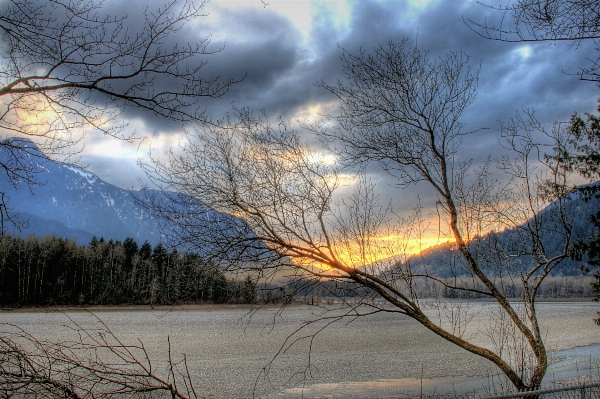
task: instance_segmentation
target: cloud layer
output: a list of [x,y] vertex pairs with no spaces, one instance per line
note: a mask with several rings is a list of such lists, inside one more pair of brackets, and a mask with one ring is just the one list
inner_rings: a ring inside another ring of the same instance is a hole
[[[407,39],[434,58],[451,51],[467,54],[473,69],[479,69],[479,87],[477,100],[463,116],[469,130],[487,128],[469,139],[465,156],[485,158],[498,147],[498,121],[506,120],[525,108],[533,108],[542,123],[567,120],[573,112],[595,111],[598,87],[592,83],[579,81],[575,75],[586,62],[586,53],[593,47],[585,42],[580,48],[570,48],[568,43],[508,43],[486,40],[471,30],[463,20],[492,21],[499,16],[472,0],[397,1],[392,0],[320,1],[274,1],[264,3],[258,0],[213,0],[204,7],[208,15],[187,23],[169,45],[184,40],[191,42],[211,35],[211,48],[223,50],[206,58],[205,74],[226,79],[245,78],[220,99],[208,99],[202,104],[213,119],[220,119],[235,106],[265,111],[270,118],[304,119],[335,111],[335,97],[314,84],[321,81],[330,84],[344,78],[340,58],[343,48],[351,53],[363,49],[368,52],[376,46]],[[127,108],[123,117],[132,118],[139,134],[148,137],[147,142],[160,146],[178,145],[183,127],[178,124],[160,120],[147,113]],[[137,186],[135,172],[130,181],[123,175],[110,177],[119,158],[102,158],[98,152],[89,153],[91,168],[105,179],[123,186]],[[127,14],[132,27],[136,27],[136,2],[131,2],[123,9],[123,2],[113,0],[106,3],[107,11],[114,7]],[[105,138],[90,137],[93,149]]]

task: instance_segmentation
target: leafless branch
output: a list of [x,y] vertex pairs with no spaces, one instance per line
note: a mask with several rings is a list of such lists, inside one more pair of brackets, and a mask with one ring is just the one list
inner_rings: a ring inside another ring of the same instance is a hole
[[21,328],[13,325],[3,324],[0,339],[0,389],[7,397],[18,396],[86,398],[101,397],[127,397],[133,395],[167,395],[172,398],[188,399],[198,397],[184,356],[178,360],[172,356],[170,341],[167,373],[158,372],[141,340],[135,344],[124,343],[97,317],[97,328],[85,328],[73,322],[72,328],[79,339],[72,341],[52,342],[38,339]]

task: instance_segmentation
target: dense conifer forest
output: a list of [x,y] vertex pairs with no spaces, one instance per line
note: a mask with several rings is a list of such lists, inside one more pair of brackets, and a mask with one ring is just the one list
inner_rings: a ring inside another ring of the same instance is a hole
[[193,253],[180,253],[175,250],[168,251],[161,243],[153,248],[147,241],[140,246],[131,237],[117,242],[94,238],[88,245],[82,246],[72,241],[51,236],[40,238],[32,236],[26,239],[4,236],[0,241],[0,306],[100,305],[133,304],[226,303],[250,303],[255,301],[256,293],[255,283],[249,278],[240,281],[228,277],[210,262]]
[[[294,301],[317,303],[335,298],[369,297],[373,294],[364,288],[351,283],[333,282],[323,282],[317,285],[303,279],[285,287],[266,286],[258,287],[250,277],[243,279],[229,278],[211,262],[194,253],[179,253],[176,249],[168,250],[161,244],[152,247],[147,241],[140,246],[133,238],[127,238],[122,242],[95,238],[87,245],[79,245],[73,241],[51,236],[40,238],[32,236],[25,239],[8,236],[0,238],[0,306],[110,305],[134,304],[139,305],[170,305],[188,303],[242,303]],[[580,268],[577,276],[557,275],[549,277],[539,293],[541,299],[593,298],[592,276],[582,276]],[[481,299],[479,295],[465,296],[439,284],[419,280],[414,284],[421,297],[428,298]],[[509,298],[518,298],[523,294],[513,282],[507,280],[504,285]],[[437,258],[428,252],[425,257],[433,266]],[[445,247],[440,245],[436,252],[442,251]]]

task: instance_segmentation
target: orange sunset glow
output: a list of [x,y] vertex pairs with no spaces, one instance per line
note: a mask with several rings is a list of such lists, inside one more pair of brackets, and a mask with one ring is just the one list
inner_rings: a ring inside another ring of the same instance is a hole
[[348,266],[357,267],[365,266],[379,263],[381,267],[385,267],[386,261],[393,262],[397,262],[401,257],[416,255],[429,248],[450,242],[450,239],[436,236],[428,236],[418,239],[407,239],[399,235],[383,235],[370,237],[365,243],[355,243],[348,245],[335,245],[334,249],[338,258]]

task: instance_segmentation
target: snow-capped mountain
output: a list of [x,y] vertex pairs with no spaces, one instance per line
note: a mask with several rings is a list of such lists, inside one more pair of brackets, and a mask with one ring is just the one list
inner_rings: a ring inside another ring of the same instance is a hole
[[[128,237],[133,237],[139,244],[147,240],[153,245],[166,239],[161,234],[160,221],[150,215],[143,203],[154,192],[149,190],[125,190],[104,182],[95,175],[76,167],[55,162],[43,155],[31,141],[24,139],[14,139],[12,148],[0,145],[0,165],[18,165],[34,173],[35,180],[40,184],[29,185],[23,178],[13,176],[10,180],[5,170],[0,169],[0,192],[4,193],[4,197],[9,213],[21,226],[19,232],[11,223],[4,223],[8,232],[26,237],[31,234],[38,236],[52,234],[66,238],[72,238],[82,244],[87,244],[93,236],[107,240],[123,240]],[[221,214],[207,208],[208,213]]]

